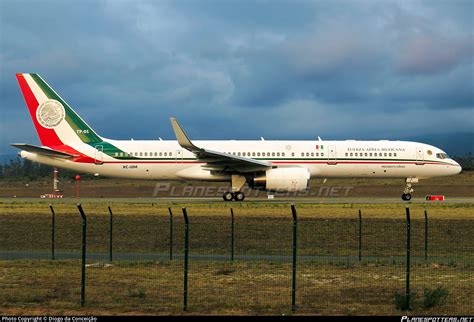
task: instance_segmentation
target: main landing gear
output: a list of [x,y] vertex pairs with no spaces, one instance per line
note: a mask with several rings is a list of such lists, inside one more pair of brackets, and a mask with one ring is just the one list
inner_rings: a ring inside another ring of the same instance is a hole
[[245,199],[245,195],[241,191],[233,192],[228,192],[230,191],[223,193],[223,197],[224,201],[231,201],[233,200],[238,201],[242,201]]
[[245,194],[240,191],[245,184],[247,179],[243,176],[239,175],[233,175],[231,176],[232,184],[232,192],[228,191],[223,194],[223,197],[224,201],[230,201],[234,200],[237,201],[243,201],[245,198]]
[[403,193],[401,197],[403,199],[401,200],[408,201],[412,199],[411,193],[415,191],[414,190],[412,187],[412,183],[414,183],[418,182],[418,178],[407,178],[406,181],[406,186]]

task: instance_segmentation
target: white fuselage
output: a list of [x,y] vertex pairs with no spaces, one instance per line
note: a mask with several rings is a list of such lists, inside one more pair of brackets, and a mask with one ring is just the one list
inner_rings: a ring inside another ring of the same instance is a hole
[[[302,167],[308,169],[312,178],[317,177],[327,178],[338,177],[402,178],[426,178],[453,175],[461,172],[461,167],[441,150],[433,146],[421,143],[401,141],[264,141],[193,141],[197,145],[207,149],[249,158],[268,161],[279,167]],[[184,180],[229,181],[230,175],[209,172],[202,167],[206,163],[197,160],[194,154],[182,148],[177,141],[128,141],[104,139],[136,159],[130,160],[119,159],[125,155],[108,155],[95,149],[94,163],[75,162],[67,159],[62,160],[22,151],[21,156],[31,160],[56,167],[61,167],[84,173],[123,178],[157,180]],[[82,149],[90,155],[90,145],[75,146],[80,153]]]

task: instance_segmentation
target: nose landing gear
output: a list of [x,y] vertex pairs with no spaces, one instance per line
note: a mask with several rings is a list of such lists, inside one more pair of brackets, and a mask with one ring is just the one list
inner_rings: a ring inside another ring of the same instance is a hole
[[411,194],[409,193],[405,193],[403,194],[402,195],[402,200],[407,201],[411,200]]
[[418,182],[418,178],[406,178],[406,186],[403,193],[401,197],[403,199],[401,200],[408,201],[412,199],[411,193],[415,191],[414,190],[412,187],[412,183],[414,183]]

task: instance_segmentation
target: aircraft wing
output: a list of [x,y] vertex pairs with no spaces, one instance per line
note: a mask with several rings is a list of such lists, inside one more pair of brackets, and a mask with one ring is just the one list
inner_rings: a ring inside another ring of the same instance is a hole
[[15,147],[22,150],[33,153],[50,157],[53,157],[65,159],[76,157],[76,156],[71,154],[55,150],[49,148],[36,146],[27,144],[11,144],[11,146]]
[[204,169],[214,171],[220,171],[234,173],[246,173],[267,170],[273,166],[270,162],[256,160],[251,158],[242,157],[198,147],[194,145],[179,124],[175,118],[171,118],[172,126],[179,144],[183,148],[195,154],[198,160],[206,163],[203,167]]

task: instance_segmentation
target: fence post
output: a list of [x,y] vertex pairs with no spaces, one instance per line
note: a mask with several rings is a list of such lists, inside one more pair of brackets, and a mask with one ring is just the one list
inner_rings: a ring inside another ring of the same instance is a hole
[[183,302],[183,311],[187,311],[188,289],[188,262],[189,240],[189,222],[186,209],[187,208],[183,207],[182,210],[185,222],[184,241],[184,281]]
[[110,212],[109,229],[109,261],[112,262],[113,258],[113,213],[110,206],[108,206],[109,214]]
[[292,312],[295,312],[296,308],[296,275],[297,253],[297,214],[296,209],[294,204],[291,204],[291,206],[293,221],[292,225],[293,231],[292,235],[293,235],[292,251],[293,255],[292,272],[292,289],[291,294],[292,308]]
[[51,259],[54,260],[55,260],[55,212],[52,205],[50,205],[51,212],[52,212],[51,235]]
[[359,209],[359,237],[358,246],[359,252],[358,256],[359,258],[359,262],[361,261],[361,257],[362,241],[362,220],[361,209]]
[[80,214],[82,218],[82,258],[81,265],[82,269],[81,276],[81,307],[84,307],[85,301],[86,271],[86,241],[87,223],[87,219],[85,214],[82,208],[81,204],[77,204]]
[[410,211],[409,207],[406,207],[406,225],[407,229],[406,242],[406,285],[405,304],[406,310],[410,310],[410,254],[411,250],[410,239],[411,235],[410,226]]
[[425,219],[425,261],[429,260],[428,259],[428,217],[427,210],[424,211]]
[[169,206],[168,211],[169,209],[169,258],[171,262],[173,258],[173,217],[172,210]]
[[231,261],[234,261],[234,217],[233,208],[230,208],[231,214]]

